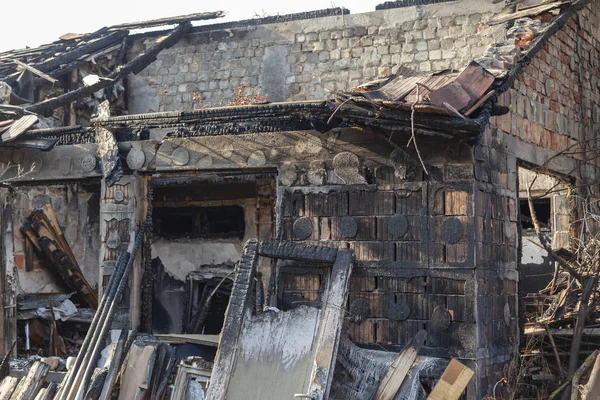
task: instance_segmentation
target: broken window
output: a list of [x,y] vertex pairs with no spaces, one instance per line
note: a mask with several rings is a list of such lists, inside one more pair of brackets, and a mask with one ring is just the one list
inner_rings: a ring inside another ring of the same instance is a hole
[[554,263],[542,245],[534,226],[528,199],[528,191],[531,196],[534,212],[540,228],[540,232],[555,249],[565,246],[564,236],[568,238],[569,226],[569,212],[567,194],[568,187],[566,183],[552,176],[536,172],[519,166],[518,174],[519,182],[519,195],[520,247],[519,274],[520,291],[524,298],[526,303],[536,297],[538,292],[542,290],[551,282],[555,269]]
[[[540,226],[540,230],[544,232],[551,232],[551,198],[541,198],[539,199],[532,199],[533,206],[536,217]],[[528,201],[527,199],[520,199],[520,215],[521,227],[523,231],[533,231],[534,227]]]

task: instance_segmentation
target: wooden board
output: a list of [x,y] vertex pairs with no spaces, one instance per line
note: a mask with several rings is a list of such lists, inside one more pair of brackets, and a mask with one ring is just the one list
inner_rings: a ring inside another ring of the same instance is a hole
[[13,123],[8,130],[8,131],[1,135],[2,141],[4,142],[12,140],[16,138],[26,131],[31,127],[38,122],[38,117],[34,115],[25,115]]
[[33,400],[45,382],[45,378],[49,371],[50,367],[48,364],[37,360],[30,369],[28,374],[18,384],[10,399],[13,400]]
[[430,400],[458,400],[474,374],[474,371],[453,358],[442,375],[442,376],[430,394],[427,399]]
[[210,346],[214,347],[218,347],[219,335],[197,334],[159,334],[155,336],[159,339],[159,340],[172,343],[179,342]]
[[421,330],[415,335],[391,365],[385,377],[381,382],[376,395],[376,400],[391,400],[395,397],[418,354],[425,341],[427,334],[425,330]]
[[543,4],[535,7],[531,7],[523,10],[512,13],[508,12],[499,14],[491,18],[488,23],[490,25],[496,25],[524,17],[535,16],[547,11],[560,7],[565,4],[570,3],[570,1],[557,1],[551,3]]
[[3,379],[0,385],[0,400],[9,400],[16,387],[18,383],[18,377],[8,376],[7,377]]

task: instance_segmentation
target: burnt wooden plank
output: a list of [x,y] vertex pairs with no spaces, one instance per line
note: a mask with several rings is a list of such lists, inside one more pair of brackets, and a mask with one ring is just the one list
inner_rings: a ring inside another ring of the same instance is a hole
[[427,399],[430,400],[458,400],[474,374],[474,371],[469,368],[455,359],[452,359],[442,376],[430,394]]
[[378,400],[391,400],[394,398],[418,354],[425,341],[427,334],[425,331],[420,331],[413,337],[411,341],[390,366],[390,368],[379,386],[375,399]]
[[34,115],[25,115],[13,123],[8,130],[8,131],[1,135],[2,141],[5,142],[10,141],[15,139],[25,132],[31,127],[38,122],[38,117]]

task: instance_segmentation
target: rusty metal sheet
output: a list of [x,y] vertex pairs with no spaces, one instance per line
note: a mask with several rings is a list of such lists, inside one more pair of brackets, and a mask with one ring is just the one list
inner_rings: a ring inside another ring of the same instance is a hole
[[[378,90],[370,92],[363,93],[364,96],[373,100],[406,101],[411,103],[417,101],[417,84],[424,85],[433,91],[442,87],[455,79],[457,74],[445,74],[441,75],[411,76],[409,77],[402,76],[395,79]],[[420,100],[423,100],[424,95],[428,94],[428,91],[422,87],[419,90]]]

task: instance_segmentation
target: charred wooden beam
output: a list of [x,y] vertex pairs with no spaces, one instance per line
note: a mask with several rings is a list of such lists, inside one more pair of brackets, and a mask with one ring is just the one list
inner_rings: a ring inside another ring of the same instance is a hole
[[193,21],[214,19],[222,17],[226,14],[222,11],[217,11],[213,12],[209,12],[197,13],[179,16],[163,18],[151,20],[120,24],[110,27],[109,30],[134,29],[147,28],[168,25],[174,25]]
[[[165,39],[156,43],[149,49],[122,67],[117,69],[107,76],[108,79],[101,79],[95,85],[86,86],[64,94],[55,98],[49,99],[26,108],[28,111],[42,114],[47,116],[55,109],[90,95],[114,83],[125,76],[130,73],[137,74],[145,68],[156,59],[157,54],[163,50],[172,46],[179,41],[180,38],[190,30],[191,26],[191,22],[184,22],[176,27]],[[120,36],[119,40],[123,39]]]
[[[31,65],[31,66],[53,78],[55,78],[67,73],[81,64],[76,64],[80,58],[96,52],[121,41],[125,37],[130,33],[126,30],[119,30],[97,38],[94,36],[90,37],[87,41],[80,44],[70,51],[60,54],[45,61]],[[5,80],[11,81],[16,79],[21,72],[9,75]]]
[[256,271],[258,260],[258,241],[255,239],[251,239],[246,242],[242,252],[241,259],[238,264],[236,276],[232,290],[232,294],[225,318],[224,325],[228,329],[224,329],[220,338],[220,346],[215,361],[215,369],[211,380],[211,384],[209,389],[208,398],[213,400],[225,398],[229,381],[235,366],[236,352],[240,334],[242,330],[243,322],[243,317],[251,302],[250,295],[252,290],[254,277]]
[[316,246],[305,246],[289,242],[278,243],[272,242],[261,242],[258,249],[259,256],[281,259],[288,259],[300,261],[314,261],[331,263],[335,261],[337,255],[338,249],[336,248]]
[[38,242],[34,245],[39,245],[45,258],[53,269],[64,281],[67,286],[72,290],[79,292],[90,307],[97,309],[98,305],[98,301],[96,293],[86,280],[59,225],[51,205],[45,205],[42,210],[37,210],[33,212],[23,226],[22,230],[27,238],[35,236]]

